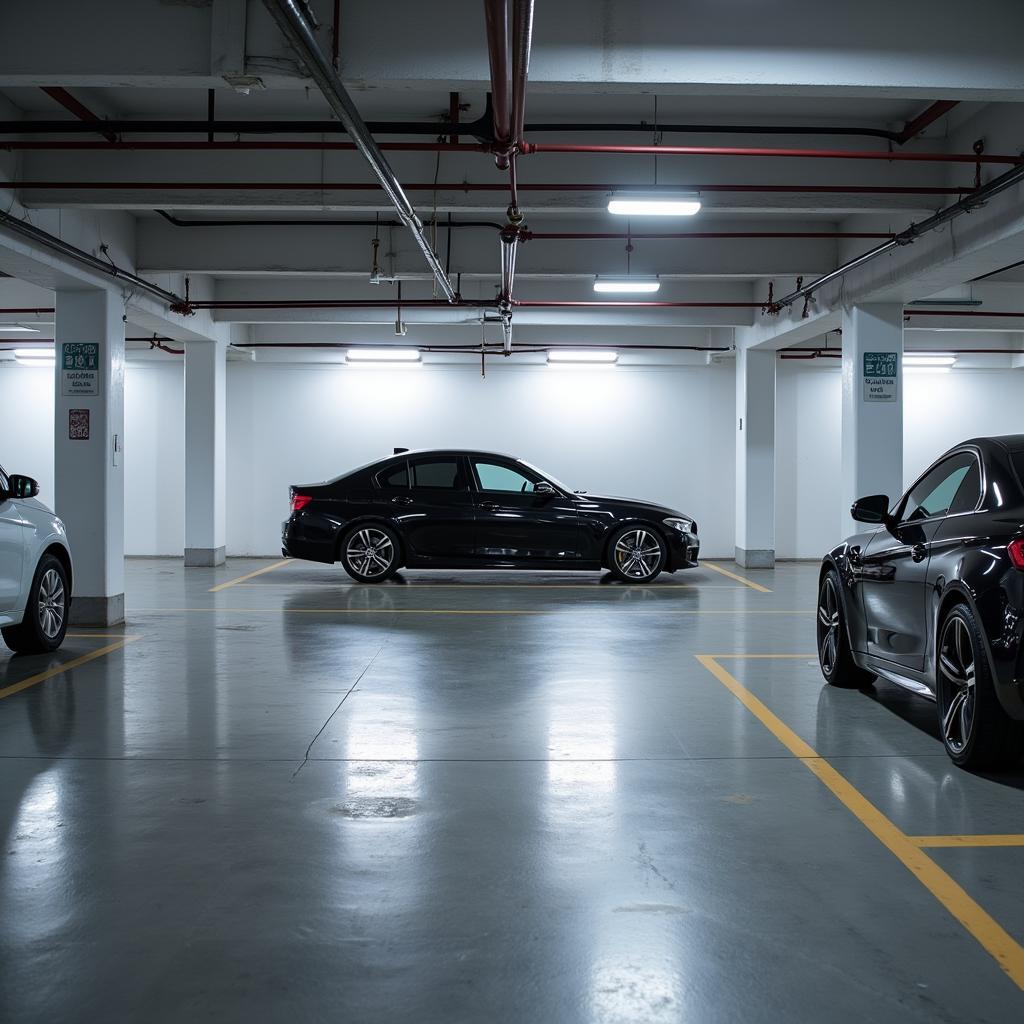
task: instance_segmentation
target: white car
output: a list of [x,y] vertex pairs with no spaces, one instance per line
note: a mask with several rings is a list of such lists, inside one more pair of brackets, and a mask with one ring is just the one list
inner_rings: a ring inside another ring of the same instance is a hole
[[58,649],[66,633],[72,593],[72,561],[63,522],[37,498],[40,486],[33,478],[19,475],[7,475],[0,466],[0,634],[8,647],[17,653],[43,653]]

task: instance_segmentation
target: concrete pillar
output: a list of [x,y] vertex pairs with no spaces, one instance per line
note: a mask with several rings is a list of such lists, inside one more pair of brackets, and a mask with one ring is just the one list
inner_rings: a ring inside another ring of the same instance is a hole
[[185,346],[185,566],[219,566],[225,562],[226,523],[226,342],[190,342]]
[[74,565],[73,596],[70,621],[76,624],[106,626],[124,622],[124,518],[125,510],[123,464],[124,415],[124,307],[119,293],[95,288],[84,290],[57,290],[55,306],[56,377],[55,424],[55,510],[66,524]]
[[863,496],[885,493],[894,501],[903,491],[903,308],[901,303],[878,303],[844,309],[842,324],[842,424],[840,537],[863,529],[850,518],[849,509],[854,500]]
[[736,536],[735,559],[740,566],[755,568],[769,568],[775,565],[774,499],[775,460],[774,453],[776,352],[757,349],[737,350],[736,365]]

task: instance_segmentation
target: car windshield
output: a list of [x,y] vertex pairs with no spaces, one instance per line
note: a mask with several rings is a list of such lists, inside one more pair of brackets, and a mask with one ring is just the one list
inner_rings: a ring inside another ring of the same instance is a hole
[[572,493],[572,489],[546,472],[531,464],[525,460],[521,459],[515,460],[522,465],[556,486],[557,487],[567,493]]

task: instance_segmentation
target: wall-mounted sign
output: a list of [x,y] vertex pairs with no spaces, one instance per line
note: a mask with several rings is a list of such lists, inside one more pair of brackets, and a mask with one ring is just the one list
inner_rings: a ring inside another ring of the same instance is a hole
[[898,354],[894,352],[865,352],[863,356],[863,398],[865,402],[895,402],[897,397]]
[[63,343],[61,347],[61,393],[63,397],[95,396],[99,395],[99,343]]
[[90,436],[90,409],[69,409],[69,440],[88,440]]

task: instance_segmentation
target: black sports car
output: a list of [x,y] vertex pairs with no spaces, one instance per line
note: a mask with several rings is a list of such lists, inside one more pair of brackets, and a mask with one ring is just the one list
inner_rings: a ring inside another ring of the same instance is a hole
[[340,561],[349,575],[361,582],[378,582],[402,568],[464,568],[608,570],[627,582],[648,582],[663,572],[697,565],[699,547],[696,522],[691,517],[656,504],[576,493],[521,459],[485,452],[443,450],[410,452],[398,449],[394,455],[327,482],[291,487],[291,516],[283,525],[283,553],[287,556],[329,563]]
[[1019,759],[1024,746],[1024,435],[969,440],[950,450],[928,469],[894,506],[884,494],[856,500],[850,514],[872,529],[849,538],[824,557],[820,575],[817,621],[818,659],[827,682],[841,686],[865,686],[878,675],[936,701],[943,743],[955,764],[973,768],[1006,767]]

